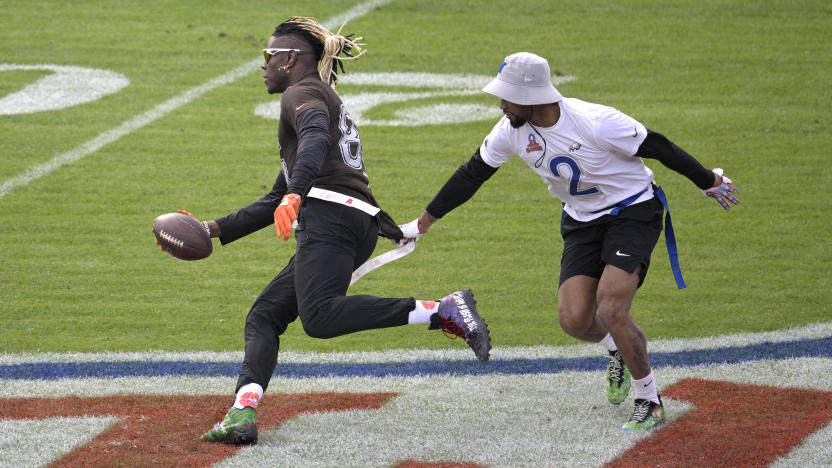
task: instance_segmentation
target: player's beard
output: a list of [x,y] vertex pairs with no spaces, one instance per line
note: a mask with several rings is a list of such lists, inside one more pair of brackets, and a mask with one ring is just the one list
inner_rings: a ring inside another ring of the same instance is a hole
[[520,118],[515,117],[514,119],[509,119],[510,123],[510,125],[514,128],[519,128],[523,126],[527,123],[527,120]]
[[283,93],[287,89],[288,85],[288,76],[281,76],[277,74],[281,72],[272,72],[272,74],[266,73],[266,84],[267,90],[269,94],[276,94]]

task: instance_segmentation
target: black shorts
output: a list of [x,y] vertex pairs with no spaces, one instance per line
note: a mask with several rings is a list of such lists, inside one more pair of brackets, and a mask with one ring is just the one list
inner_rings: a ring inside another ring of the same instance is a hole
[[564,241],[563,255],[561,263],[560,284],[575,275],[584,275],[600,279],[604,268],[608,263],[631,273],[640,265],[643,267],[639,276],[639,287],[643,283],[649,267],[651,255],[662,230],[663,205],[656,197],[649,200],[623,208],[616,216],[608,215],[586,222],[577,221],[567,215],[563,216],[561,230]]

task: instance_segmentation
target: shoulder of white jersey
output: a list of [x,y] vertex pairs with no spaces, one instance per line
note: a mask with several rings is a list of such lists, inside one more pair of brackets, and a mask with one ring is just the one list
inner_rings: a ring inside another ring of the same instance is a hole
[[[646,135],[646,129],[642,124],[632,117],[616,108],[606,105],[591,103],[572,98],[567,104],[567,111],[572,118],[576,126],[594,139],[598,138],[597,133],[601,127],[605,127],[609,124],[616,125],[625,120],[631,122],[635,128],[635,135],[631,135],[635,138],[642,137],[638,140],[643,140]],[[627,125],[627,131],[630,131],[633,127]]]
[[563,107],[567,114],[576,116],[580,118],[592,120],[603,118],[619,111],[614,108],[604,105],[585,101],[575,98],[564,98],[563,103]]
[[595,139],[595,130],[599,119],[606,106],[601,105],[588,102],[575,98],[564,98],[561,102],[561,118],[568,120],[575,131],[584,138],[591,141]]
[[484,139],[479,149],[481,158],[489,165],[493,167],[498,167],[515,154],[511,147],[511,142],[513,137],[512,133],[518,130],[511,126],[509,119],[504,115],[492,128],[488,135]]
[[509,131],[513,128],[511,125],[510,121],[507,116],[504,115],[495,123],[494,128],[498,128],[502,130],[509,130]]
[[512,132],[516,130],[512,127],[509,119],[505,116],[504,116],[498,120],[491,129],[487,138],[501,137],[502,138],[510,136]]

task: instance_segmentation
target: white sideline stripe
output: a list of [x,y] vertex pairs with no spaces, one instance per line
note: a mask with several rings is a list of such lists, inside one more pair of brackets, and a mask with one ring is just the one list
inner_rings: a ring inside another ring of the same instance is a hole
[[[63,353],[40,353],[0,354],[0,365],[12,365],[32,363],[67,363],[126,361],[183,361],[206,362],[240,362],[243,357],[242,351],[214,352],[173,352],[156,350],[144,352]],[[648,351],[653,352],[675,352],[717,348],[729,346],[745,346],[768,342],[772,343],[803,339],[823,338],[832,336],[832,322],[811,324],[775,331],[686,339],[675,339],[648,341]],[[457,349],[395,349],[380,351],[362,351],[326,353],[281,351],[279,363],[365,363],[410,362],[420,360],[464,360],[472,358],[470,349],[461,347]],[[549,359],[600,356],[599,344],[579,344],[562,346],[494,347],[491,354],[493,359]]]
[[[153,122],[182,106],[221,86],[229,84],[255,70],[263,61],[258,58],[242,65],[229,72],[208,81],[160,104],[152,109],[125,122],[113,129],[107,131],[71,150],[57,156],[45,163],[29,167],[22,173],[0,184],[0,199],[12,191],[50,174],[62,166],[73,163],[81,159],[128,134]],[[329,29],[340,27],[346,21],[360,17],[373,9],[388,3],[393,0],[372,0],[359,4],[342,14],[325,21],[323,25]]]

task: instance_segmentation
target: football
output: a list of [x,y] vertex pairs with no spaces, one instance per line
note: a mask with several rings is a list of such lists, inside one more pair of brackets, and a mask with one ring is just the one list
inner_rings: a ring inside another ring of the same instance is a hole
[[162,214],[154,219],[152,231],[156,238],[156,244],[160,246],[162,250],[179,259],[186,260],[198,260],[208,257],[212,252],[212,244],[211,239],[200,221],[194,217],[180,212]]

